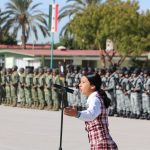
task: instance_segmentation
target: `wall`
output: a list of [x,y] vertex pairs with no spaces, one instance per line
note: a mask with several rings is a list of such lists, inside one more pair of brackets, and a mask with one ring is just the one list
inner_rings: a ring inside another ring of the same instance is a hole
[[13,57],[6,57],[5,60],[5,68],[12,68],[14,66],[15,62],[15,58]]

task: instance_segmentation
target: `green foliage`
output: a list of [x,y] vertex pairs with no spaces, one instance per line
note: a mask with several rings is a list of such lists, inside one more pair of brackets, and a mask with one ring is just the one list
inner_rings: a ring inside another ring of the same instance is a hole
[[6,33],[1,36],[2,38],[0,40],[0,44],[5,44],[10,45],[17,44],[17,43],[15,35],[11,34],[10,36],[8,33]]
[[21,38],[23,46],[25,49],[25,45],[28,39],[31,32],[33,32],[36,39],[38,39],[38,36],[37,31],[39,28],[44,37],[49,36],[48,27],[46,19],[48,16],[36,8],[42,3],[33,4],[33,1],[31,0],[21,0],[23,1],[17,0],[10,0],[6,5],[5,14],[9,15],[8,16],[7,20],[6,18],[6,23],[4,27],[9,33],[10,29],[14,34],[18,34],[18,33],[21,29]]
[[[139,5],[137,1],[131,0],[126,1],[118,0],[107,0],[103,3],[95,4],[93,3],[87,6],[83,11],[79,11],[73,18],[69,23],[67,29],[72,36],[74,37],[74,41],[76,41],[76,45],[78,45],[80,49],[101,49],[106,50],[106,40],[109,39],[113,41],[114,45],[114,50],[120,53],[121,57],[122,56],[118,63],[119,66],[123,61],[127,55],[139,55],[143,50],[147,50],[150,46],[149,39],[150,41],[150,12],[148,11],[145,13],[139,13]],[[107,55],[108,57],[112,57],[108,54]],[[108,59],[111,61],[113,58]]]
[[16,44],[17,43],[16,40],[16,36],[14,34],[10,34],[6,31],[4,27],[6,19],[7,19],[8,15],[3,12],[0,10],[0,44]]
[[61,29],[60,36],[65,36],[65,37],[69,35],[70,34],[71,34],[69,30],[68,31],[70,23],[74,17],[82,12],[84,12],[85,9],[89,6],[94,4],[97,5],[101,3],[103,1],[101,0],[66,0],[67,5],[66,5],[60,10],[59,14],[59,18],[60,22],[63,18],[68,17],[69,17],[69,21],[70,19],[69,23],[68,23]]

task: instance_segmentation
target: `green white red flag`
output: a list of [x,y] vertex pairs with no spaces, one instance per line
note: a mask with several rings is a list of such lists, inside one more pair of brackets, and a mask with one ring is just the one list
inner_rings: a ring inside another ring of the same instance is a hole
[[51,4],[53,5],[49,5],[49,28],[51,32],[57,32],[58,30],[58,4]]

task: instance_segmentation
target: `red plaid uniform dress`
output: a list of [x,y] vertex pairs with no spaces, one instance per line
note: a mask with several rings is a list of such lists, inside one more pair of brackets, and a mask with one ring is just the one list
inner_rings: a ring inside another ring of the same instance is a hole
[[101,113],[95,120],[91,121],[89,121],[85,122],[86,128],[85,128],[88,133],[89,142],[91,146],[91,150],[118,150],[116,143],[114,142],[109,133],[108,125],[107,110],[104,105],[103,101],[99,97],[101,104]]

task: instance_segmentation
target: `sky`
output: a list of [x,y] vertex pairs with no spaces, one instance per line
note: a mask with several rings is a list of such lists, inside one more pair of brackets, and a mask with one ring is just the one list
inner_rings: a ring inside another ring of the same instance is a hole
[[[65,7],[66,1],[67,0],[33,0],[34,5],[35,4],[37,3],[41,3],[43,4],[38,7],[39,9],[48,14],[49,9],[49,5],[53,3],[54,1],[59,4],[59,11],[64,5]],[[66,24],[67,20],[68,19],[63,19],[60,23],[59,21],[58,28],[58,32],[54,34],[54,41],[55,43],[59,41],[59,35],[60,31],[65,24]],[[150,9],[150,0],[138,0],[139,2],[141,12],[142,11],[147,11],[145,10]],[[50,37],[48,38],[43,38],[42,34],[40,37],[39,35],[39,40],[35,42],[38,43],[42,43],[51,42],[51,38]],[[9,0],[0,0],[0,7],[3,11],[5,8],[5,6],[8,1],[9,3]],[[30,35],[30,37],[28,43],[33,43],[35,40],[34,36]],[[39,34],[41,34],[40,32]],[[19,40],[19,37],[18,38]]]

